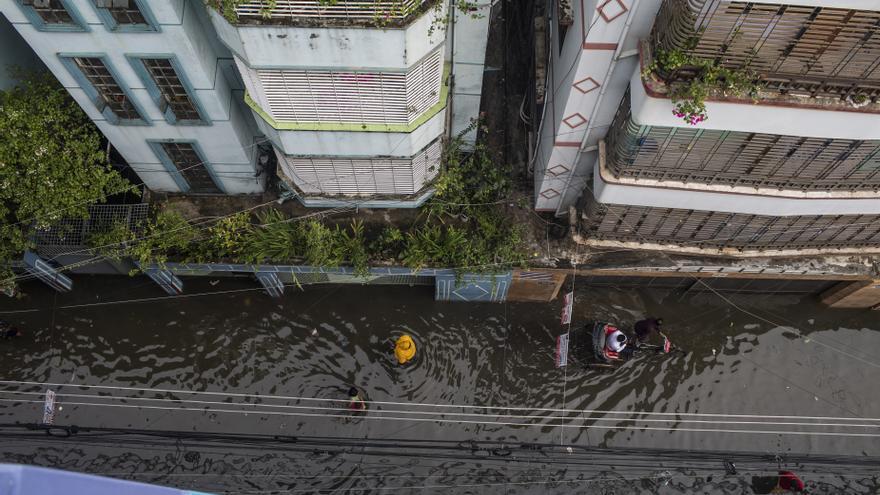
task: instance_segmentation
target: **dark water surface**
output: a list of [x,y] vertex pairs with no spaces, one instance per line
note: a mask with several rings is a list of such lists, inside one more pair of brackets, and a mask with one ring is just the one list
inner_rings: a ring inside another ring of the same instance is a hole
[[[812,296],[684,294],[653,290],[577,288],[574,325],[594,318],[629,325],[646,314],[663,316],[671,339],[690,353],[642,357],[610,372],[554,367],[561,303],[459,304],[434,302],[432,288],[327,286],[292,290],[281,300],[270,299],[246,280],[188,280],[187,293],[235,291],[224,295],[64,309],[60,307],[162,295],[143,279],[80,277],[74,294],[58,295],[32,284],[24,301],[0,301],[0,311],[42,310],[0,315],[26,329],[26,336],[13,342],[0,341],[0,423],[39,422],[45,386],[23,382],[52,383],[59,397],[58,425],[251,435],[225,439],[149,437],[112,433],[66,437],[3,430],[0,459],[97,473],[219,493],[307,493],[322,490],[358,493],[414,492],[475,493],[749,493],[748,476],[773,472],[777,464],[741,456],[739,476],[725,476],[716,458],[666,458],[643,452],[646,448],[732,451],[778,455],[788,468],[796,455],[880,457],[880,323],[877,312],[825,309]],[[814,493],[877,493],[877,465],[834,469],[800,466]],[[415,363],[401,368],[393,358],[393,341],[404,332],[413,335],[419,349]],[[364,390],[371,407],[364,417],[347,414],[346,390],[352,383]],[[495,442],[556,444],[530,453],[485,447]],[[345,445],[294,443],[292,436],[353,438]],[[579,447],[622,449],[620,454],[590,452]],[[433,441],[421,451],[403,440]]]

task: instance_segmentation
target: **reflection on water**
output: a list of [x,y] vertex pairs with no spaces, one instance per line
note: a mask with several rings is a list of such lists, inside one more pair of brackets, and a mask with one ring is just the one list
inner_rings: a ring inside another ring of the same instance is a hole
[[[577,293],[574,324],[597,318],[627,327],[647,314],[663,317],[671,340],[690,352],[685,355],[643,357],[609,372],[554,368],[555,337],[565,329],[558,324],[560,304],[458,304],[433,302],[430,289],[402,287],[314,287],[274,301],[257,291],[188,299],[51,311],[53,305],[155,296],[155,287],[134,287],[130,280],[85,278],[76,293],[56,297],[35,285],[25,302],[3,301],[3,309],[47,308],[8,317],[27,330],[26,338],[0,344],[4,380],[219,392],[215,395],[159,394],[137,390],[60,388],[59,424],[281,435],[318,435],[376,439],[471,440],[548,443],[595,447],[707,449],[781,454],[878,455],[880,407],[877,401],[880,333],[871,312],[827,310],[810,298],[783,296],[729,296],[744,312],[715,295],[581,287]],[[532,457],[525,466],[493,458],[439,459],[425,456],[393,457],[371,454],[362,447],[334,453],[315,448],[293,453],[263,445],[245,452],[226,446],[54,440],[50,442],[30,439],[3,442],[4,459],[219,491],[485,484],[457,488],[462,493],[492,491],[570,493],[592,483],[622,492],[671,493],[696,489],[726,493],[741,491],[751,476],[724,477],[721,467],[632,471],[574,467],[561,461],[550,465]],[[40,387],[6,383],[2,388],[35,394],[2,394],[0,422],[37,422],[40,412]],[[349,419],[344,409],[350,385],[359,386],[373,403],[366,417]],[[419,352],[412,364],[398,366],[393,353],[394,340],[404,332],[413,336]],[[248,288],[247,282],[224,280],[216,286],[191,282],[189,292]],[[861,490],[857,481],[817,476],[813,485]],[[834,419],[773,419],[769,416],[838,418]],[[95,395],[126,396],[128,400],[96,399]],[[455,408],[451,405],[485,406],[493,409]],[[754,469],[774,471],[776,466],[763,464]],[[577,479],[582,485],[551,481]],[[228,393],[286,397],[232,396]]]

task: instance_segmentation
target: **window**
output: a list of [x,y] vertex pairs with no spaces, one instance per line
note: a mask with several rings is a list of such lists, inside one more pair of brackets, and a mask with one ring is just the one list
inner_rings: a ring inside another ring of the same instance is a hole
[[108,110],[115,121],[143,121],[141,114],[125,90],[121,87],[103,59],[99,57],[73,57],[72,61],[92,89],[94,102],[106,116]]
[[23,3],[32,7],[35,12],[42,18],[45,23],[50,24],[74,24],[75,22],[66,8],[60,0],[24,0]]
[[172,58],[142,58],[141,62],[148,78],[144,78],[150,92],[157,104],[165,115],[169,123],[209,123],[203,116],[191,95],[191,91],[177,70],[178,66]]
[[111,15],[118,24],[148,24],[144,16],[134,0],[95,0],[96,6],[100,8],[104,8],[108,10]]
[[223,194],[215,182],[211,174],[197,151],[194,143],[176,142],[153,143],[158,145],[168,162],[179,174],[185,182],[185,185],[181,185],[185,192],[208,194]]
[[73,11],[68,0],[20,0],[20,4],[23,8],[25,14],[37,29],[44,30],[79,31],[87,30],[85,24],[74,9]]
[[441,101],[444,71],[442,50],[438,49],[406,72],[382,72],[285,69],[252,69],[236,58],[237,63],[248,87],[249,94],[278,122],[312,123],[339,123],[397,125],[411,125]]
[[104,24],[111,30],[140,31],[158,31],[157,25],[151,16],[147,5],[140,0],[93,0],[95,6]]

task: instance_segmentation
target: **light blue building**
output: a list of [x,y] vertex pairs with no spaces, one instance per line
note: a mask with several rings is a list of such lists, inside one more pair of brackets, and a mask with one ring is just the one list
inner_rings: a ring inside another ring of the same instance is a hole
[[201,1],[193,0],[0,0],[0,11],[106,136],[150,190],[194,194],[236,194],[257,193],[263,190],[265,178],[260,169],[260,145],[264,143],[242,103],[243,96],[229,52],[218,42]]
[[476,142],[475,120],[479,113],[491,1],[471,2],[465,8],[450,0],[340,0],[329,3],[318,0],[245,1],[227,5],[218,12],[200,0],[0,0],[0,9],[43,62],[62,83],[151,190],[195,194],[241,194],[262,192],[267,175],[261,172],[274,150],[278,175],[303,204],[316,207],[350,205],[379,208],[420,206],[433,192],[432,183],[440,172],[444,141],[452,136],[462,136],[466,146]]

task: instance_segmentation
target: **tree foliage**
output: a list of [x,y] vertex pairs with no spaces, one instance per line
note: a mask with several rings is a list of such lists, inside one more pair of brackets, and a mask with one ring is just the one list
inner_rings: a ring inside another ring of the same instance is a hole
[[62,86],[49,74],[23,73],[19,85],[7,91],[0,91],[0,196],[0,263],[6,274],[0,276],[9,285],[9,261],[19,258],[28,247],[31,229],[49,227],[65,217],[87,217],[88,205],[106,200],[108,195],[126,190],[130,185],[107,164],[98,130]]

